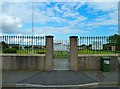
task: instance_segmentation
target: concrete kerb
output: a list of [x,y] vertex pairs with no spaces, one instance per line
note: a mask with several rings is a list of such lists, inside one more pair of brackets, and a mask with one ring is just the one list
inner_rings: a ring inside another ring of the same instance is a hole
[[117,82],[99,82],[99,86],[118,86],[120,84]]
[[94,82],[94,83],[83,84],[75,85],[44,85],[32,84],[18,83],[14,86],[16,87],[46,87],[47,89],[47,87],[51,88],[56,87],[97,87],[99,85],[98,82]]
[[92,87],[105,86],[105,87],[110,86],[119,86],[119,83],[117,82],[96,82],[92,83],[83,84],[75,85],[44,85],[32,84],[20,83],[14,84],[10,85],[12,84],[6,85],[2,85],[2,87],[47,87],[45,88],[50,87],[50,88],[55,87]]

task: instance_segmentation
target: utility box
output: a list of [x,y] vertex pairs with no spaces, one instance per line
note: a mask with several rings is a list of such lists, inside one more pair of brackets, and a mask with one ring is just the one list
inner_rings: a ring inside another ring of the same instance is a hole
[[109,72],[110,70],[110,57],[102,57],[101,60],[101,70],[104,72]]

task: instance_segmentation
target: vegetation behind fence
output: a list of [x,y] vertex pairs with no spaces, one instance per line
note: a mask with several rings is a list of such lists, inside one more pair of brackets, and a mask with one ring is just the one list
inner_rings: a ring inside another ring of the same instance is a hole
[[78,54],[107,54],[120,53],[120,35],[116,35],[116,34],[112,36],[102,36],[98,37],[100,36],[96,37],[79,37],[78,46]]
[[[44,54],[45,52],[45,37],[37,36],[0,36],[0,47],[2,51],[0,52],[3,53],[16,53],[25,54],[29,54],[33,52],[34,54],[38,53],[36,54]],[[94,37],[78,37],[78,54],[109,54],[120,53],[120,35],[114,34],[116,35],[110,36],[102,36],[98,37],[100,36]],[[65,41],[65,43],[63,40],[59,42],[54,42],[54,46],[56,46],[53,48],[58,50],[54,50],[54,56],[57,56],[55,55],[61,56],[63,54],[65,56],[67,55],[68,57],[69,52],[69,45],[70,47],[69,41]],[[64,47],[65,48],[60,48],[60,47]],[[67,45],[68,47],[66,47]],[[65,50],[62,50],[63,49]]]

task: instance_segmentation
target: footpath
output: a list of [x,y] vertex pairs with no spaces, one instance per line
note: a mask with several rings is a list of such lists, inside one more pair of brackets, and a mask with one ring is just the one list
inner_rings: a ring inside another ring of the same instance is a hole
[[[2,74],[2,86],[5,87],[52,87],[50,88],[55,87],[66,87],[65,89],[68,87],[70,88],[68,89],[78,89],[74,87],[92,87],[92,88],[104,86],[113,86],[115,87],[119,85],[118,83],[119,79],[119,71],[102,72],[100,71],[81,71],[77,72],[67,71],[59,71],[47,72],[31,71],[3,71]],[[73,87],[75,88],[72,88]]]

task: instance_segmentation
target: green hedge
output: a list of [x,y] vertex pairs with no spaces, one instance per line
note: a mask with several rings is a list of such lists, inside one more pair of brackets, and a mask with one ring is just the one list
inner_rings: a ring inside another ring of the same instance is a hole
[[17,53],[17,50],[14,48],[6,48],[8,49],[4,49],[3,52],[4,53]]
[[38,52],[38,54],[45,54],[45,52]]

